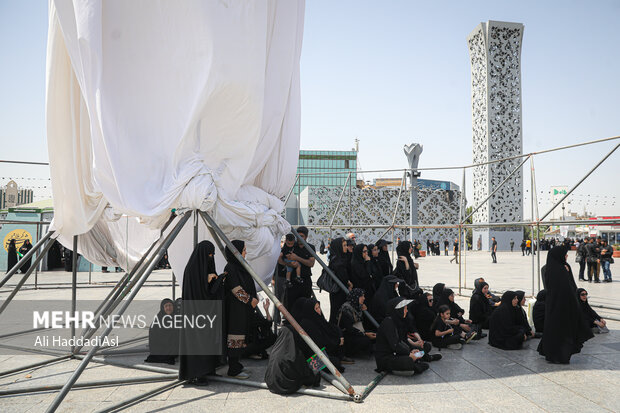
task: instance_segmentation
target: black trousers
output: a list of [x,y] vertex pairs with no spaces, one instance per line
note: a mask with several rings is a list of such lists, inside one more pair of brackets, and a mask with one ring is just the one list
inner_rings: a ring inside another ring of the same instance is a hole
[[497,262],[497,259],[495,251],[492,251],[491,254],[492,258],[494,263]]
[[419,361],[415,361],[408,356],[403,355],[401,356],[392,356],[384,357],[380,359],[376,360],[378,370],[390,372],[395,371],[414,371],[416,375],[423,372],[429,368],[429,364]]
[[345,355],[349,357],[353,357],[359,354],[366,356],[370,354],[371,349],[372,345],[372,340],[366,336],[348,334],[344,334],[344,349]]
[[586,265],[585,260],[586,259],[582,259],[579,263],[579,277],[578,275],[579,280],[584,280],[584,273]]
[[433,346],[439,348],[445,348],[449,345],[454,344],[456,344],[460,342],[460,336],[455,334],[456,335],[449,335],[442,337],[444,338],[437,337],[433,338],[432,343]]
[[588,281],[592,281],[592,275],[594,275],[594,277],[595,281],[599,281],[598,263],[596,262],[587,262],[588,274]]

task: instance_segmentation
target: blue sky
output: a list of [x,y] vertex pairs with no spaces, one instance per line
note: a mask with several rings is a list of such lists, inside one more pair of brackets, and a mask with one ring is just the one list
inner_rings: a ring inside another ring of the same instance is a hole
[[[620,135],[620,112],[618,102],[620,94],[620,32],[617,28],[620,17],[620,1],[454,1],[432,2],[404,1],[337,1],[307,0],[301,69],[302,91],[302,128],[301,141],[303,149],[351,149],[355,137],[360,140],[360,164],[365,170],[399,168],[407,166],[402,148],[405,143],[420,142],[425,146],[420,166],[464,165],[472,162],[470,90],[470,71],[466,37],[482,20],[518,21],[525,25],[522,58],[522,72],[524,151],[528,152],[595,139]],[[44,120],[44,85],[47,26],[47,1],[0,0],[0,123],[1,159],[47,160]],[[552,185],[572,185],[612,147],[612,142],[536,158],[537,183],[544,209],[546,193]],[[620,186],[615,180],[620,174],[620,149],[577,192],[569,209],[588,210],[601,214],[620,214]],[[0,165],[0,184],[4,184],[6,177],[47,177],[46,167],[20,167]],[[423,178],[449,179],[461,185],[461,172],[425,172]],[[31,180],[30,186],[43,186],[45,181]],[[468,190],[471,195],[471,177],[468,173]],[[379,175],[366,174],[365,180]],[[527,169],[523,179],[529,183]]]

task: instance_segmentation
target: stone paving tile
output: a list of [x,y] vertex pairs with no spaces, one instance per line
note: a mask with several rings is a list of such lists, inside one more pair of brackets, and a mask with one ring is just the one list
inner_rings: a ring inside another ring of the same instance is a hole
[[408,394],[414,408],[418,411],[430,412],[431,411],[452,411],[450,410],[461,412],[478,412],[482,411],[457,391],[446,391],[448,392],[436,393],[424,393]]
[[367,398],[363,403],[350,403],[351,411],[357,413],[375,413],[377,412],[386,413],[423,412],[423,410],[416,409],[410,397],[403,396],[401,397],[393,395],[383,394],[372,394],[372,396]]
[[607,382],[602,382],[598,382],[585,384],[580,383],[574,384],[568,384],[564,386],[571,391],[603,407],[612,411],[616,411],[620,410],[620,393],[617,386]]
[[205,400],[226,400],[229,395],[225,386],[219,386],[224,383],[216,383],[214,382],[208,386],[202,387],[186,385],[182,385],[174,388],[171,392],[167,400],[174,401],[198,399]]
[[543,409],[552,412],[567,412],[571,411],[580,412],[600,412],[605,410],[600,405],[596,404],[585,398],[578,395],[564,387],[559,385],[547,385],[543,386],[537,386],[517,387],[512,390],[524,397]]
[[[235,398],[231,397],[224,401],[224,412],[232,412],[247,413],[249,409],[254,412],[259,412],[282,413],[293,411],[303,412],[318,411],[325,407],[324,399],[316,397],[302,397],[298,398],[294,397],[279,397],[278,400],[259,398],[252,400]],[[343,412],[350,413],[349,402],[344,401],[330,400],[330,413]]]
[[510,389],[503,387],[498,387],[490,391],[481,391],[477,387],[476,389],[460,390],[459,392],[473,404],[484,412],[495,412],[499,411],[504,412],[545,412],[536,405],[519,394]]

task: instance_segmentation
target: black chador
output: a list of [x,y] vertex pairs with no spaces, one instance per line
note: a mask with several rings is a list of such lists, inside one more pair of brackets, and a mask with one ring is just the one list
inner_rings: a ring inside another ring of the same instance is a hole
[[408,241],[402,241],[397,246],[396,251],[398,256],[398,260],[393,274],[404,280],[405,283],[399,285],[399,291],[400,295],[409,298],[415,298],[414,293],[418,288],[418,275],[412,258],[410,254],[410,250],[412,247],[412,243]]
[[580,352],[584,342],[593,337],[592,331],[585,324],[576,294],[576,286],[571,269],[566,261],[567,247],[563,245],[552,248],[547,255],[546,270],[546,297],[544,327],[544,332],[537,351],[550,362],[566,364],[570,362],[571,355]]
[[[30,244],[30,240],[26,239],[23,244],[21,248],[19,249],[19,253],[20,257],[22,257],[26,255],[33,247],[31,243]],[[31,265],[31,258],[28,258],[22,265],[20,269],[22,273],[26,273],[30,267]],[[19,258],[22,259],[24,258]]]
[[489,344],[495,347],[507,350],[511,350],[520,349],[525,339],[525,335],[526,331],[521,323],[519,315],[517,311],[517,295],[514,291],[506,291],[502,296],[500,305],[494,311],[489,320]]
[[[367,300],[371,300],[375,290],[373,281],[370,272],[371,261],[364,258],[363,251],[365,249],[367,250],[367,246],[363,244],[359,244],[354,247],[352,255],[350,278],[354,288],[358,288],[363,290]],[[371,253],[367,252],[367,256]]]
[[[186,266],[183,279],[182,300],[179,311],[185,316],[199,316],[202,310],[200,301],[209,300],[221,300],[223,293],[221,286],[222,279],[217,277],[214,257],[215,249],[212,243],[208,241],[201,241],[193,252]],[[223,332],[221,328],[217,330],[192,328],[183,328],[181,332],[179,379],[184,380],[195,380],[195,384],[206,384],[206,376],[214,375],[222,349],[223,339]],[[210,354],[204,354],[196,355],[195,347],[197,343],[208,343],[220,343],[220,348]],[[194,350],[188,356],[189,346]]]
[[154,321],[149,329],[149,355],[144,362],[175,364],[175,359],[178,355],[179,351],[179,331],[174,326],[174,319],[175,313],[174,302],[170,299],[166,298],[161,301],[160,305],[160,309]]
[[17,251],[15,240],[16,239],[11,239],[9,242],[8,248],[7,269],[6,273],[7,272],[13,268],[17,263],[18,262]]

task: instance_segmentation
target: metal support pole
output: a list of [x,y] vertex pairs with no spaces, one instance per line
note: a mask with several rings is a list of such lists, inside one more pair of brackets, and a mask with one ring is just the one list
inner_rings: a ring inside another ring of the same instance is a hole
[[[74,235],[73,239],[72,262],[72,282],[71,315],[74,316],[76,315],[76,293],[77,273],[78,251],[78,235]],[[73,339],[75,339],[75,322],[71,322],[71,330],[70,334]],[[75,345],[71,345],[71,353],[73,354],[75,349]],[[71,341],[74,342],[75,340]]]
[[[55,231],[48,231],[33,247],[33,248],[24,255],[21,260],[18,261],[14,267],[10,269],[4,278],[0,282],[0,287],[4,286],[7,281],[21,268],[23,264],[35,254],[45,243],[52,235]],[[35,261],[36,265],[40,261],[38,255]]]
[[349,215],[349,219],[348,220],[350,226],[352,223],[352,219],[351,200],[351,188],[352,186],[350,181],[351,179],[351,172],[349,172],[348,179],[349,183],[348,188],[348,199]]
[[536,221],[537,239],[538,250],[537,259],[537,268],[538,290],[540,291],[541,287],[540,264],[540,257],[541,251],[540,247],[541,243],[540,232],[539,207],[539,204],[537,194],[536,178],[534,164],[534,159],[532,156],[531,161],[531,169],[533,189],[535,198]]
[[518,172],[525,163],[531,156],[528,156],[520,163],[518,167],[513,170],[491,193],[473,209],[471,213],[464,219],[462,221],[466,221],[480,208],[512,177],[516,172]]
[[92,263],[89,262],[89,273],[88,278],[89,276],[88,282],[89,286],[92,282]]
[[462,245],[462,237],[463,227],[465,211],[464,201],[465,189],[465,170],[463,167],[462,176],[462,184],[461,195],[459,205],[459,218],[458,239],[459,237],[458,245],[458,249],[454,254],[458,254],[459,276],[459,295],[461,295],[462,283],[462,259],[461,255]]
[[[534,242],[534,226],[530,224],[530,237],[532,253],[531,256],[532,260],[531,261],[532,286],[532,295],[534,295],[535,279],[535,256],[536,250]],[[530,184],[531,200],[531,217],[532,223],[534,220],[534,182],[533,167],[532,158],[530,157],[531,180]]]
[[216,233],[219,238],[225,243],[228,248],[234,255],[240,263],[269,297],[295,330],[299,333],[301,337],[311,349],[317,355],[330,371],[346,389],[348,394],[352,396],[357,400],[361,400],[360,395],[355,393],[355,391],[351,385],[334,366],[329,359],[320,349],[291,315],[278,299],[269,289],[262,279],[258,276],[247,262],[237,250],[209,214],[201,211],[201,213],[205,218],[210,226]]
[[[348,293],[349,289],[344,285],[328,266],[309,245],[297,232],[298,231],[293,230],[292,233],[296,237],[297,241],[303,245],[304,247],[315,259],[325,270],[330,276],[344,292]],[[363,310],[364,314],[373,325],[378,328],[379,324],[367,310]]]
[[[396,216],[400,205],[400,201],[403,190],[404,185],[406,181],[406,172],[404,172],[399,191],[396,204],[394,210],[391,223],[392,226],[395,224]],[[389,227],[379,238],[380,241],[392,228],[393,227]]]
[[[54,242],[54,240],[49,240],[49,241],[42,250],[40,255],[37,256],[33,263],[13,290],[0,307],[0,314],[2,313],[18,292],[23,286],[41,260],[45,255],[48,251]],[[28,254],[26,254],[22,260],[25,260]],[[29,253],[35,249],[33,248]]]
[[[35,291],[38,287],[38,264],[35,268],[35,272],[34,285]],[[37,223],[36,228],[36,237],[38,241],[40,234],[40,225],[41,224]]]
[[[176,380],[178,375],[167,374],[169,375],[158,375],[142,377],[130,377],[118,379],[111,379],[95,381],[89,381],[75,384],[73,388],[86,388],[90,387],[99,388],[106,386],[109,386],[138,383],[144,383],[164,381]],[[3,390],[0,390],[0,396],[29,393],[45,392],[62,389],[63,385],[42,385],[44,386],[26,387]]]
[[[179,221],[160,247],[158,252],[151,259],[145,272],[143,273],[132,291],[117,313],[119,316],[123,314],[129,306],[134,298],[169,246],[176,237],[192,214],[186,213]],[[93,346],[56,397],[46,411],[49,413],[55,412],[58,407],[85,369],[91,359],[100,346]],[[110,324],[100,336],[101,340],[110,334],[114,326]]]
[[122,401],[114,405],[104,408],[96,413],[106,413],[123,410],[151,397],[172,389],[181,385],[185,383],[185,381],[175,381],[175,382],[153,389],[141,394]]
[[566,194],[541,217],[539,221],[542,221],[559,205],[586,179],[614,152],[620,147],[620,142],[600,160],[591,170],[570,189]]
[[335,209],[329,224],[330,234],[330,238],[332,238],[332,232],[331,228],[333,224],[335,218],[338,212],[348,183],[351,175],[349,173],[349,175],[343,187]]
[[[162,239],[161,236],[157,240],[153,242],[147,251],[133,268],[131,272],[125,274],[124,280],[119,281],[116,286],[117,290],[113,290],[101,304],[95,312],[95,329],[89,327],[82,332],[82,337],[87,339],[93,336],[99,327],[100,315],[106,316],[112,313],[120,303],[128,292],[130,292],[144,272],[146,267],[142,265],[146,262],[147,266],[152,258],[152,256],[147,260],[147,258]],[[161,230],[162,235],[175,218],[172,214],[170,218]],[[78,346],[75,350],[74,354],[80,351],[83,346]],[[170,235],[163,239],[167,239]]]
[[172,300],[174,301],[176,298],[176,278],[174,272],[172,272]]
[[362,394],[362,399],[363,401],[378,384],[387,374],[386,372],[381,372],[367,385]]
[[194,250],[197,247],[198,243],[198,226],[199,224],[198,215],[197,211],[194,211],[193,216],[193,221],[194,219],[193,226],[193,246]]

